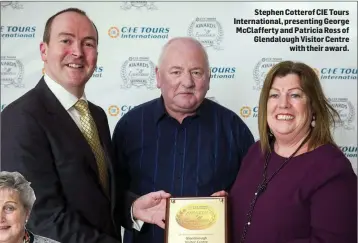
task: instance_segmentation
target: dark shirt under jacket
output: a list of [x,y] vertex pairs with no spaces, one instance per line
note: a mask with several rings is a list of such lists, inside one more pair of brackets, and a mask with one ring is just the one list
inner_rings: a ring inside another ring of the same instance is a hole
[[[206,98],[198,109],[196,115],[185,118],[181,124],[166,113],[162,97],[138,106],[123,116],[116,126],[113,135],[113,142],[115,147],[116,163],[120,166],[122,173],[116,177],[120,180],[119,184],[124,185],[133,193],[140,195],[159,190],[164,190],[170,193],[175,197],[182,196],[209,196],[213,193],[222,190],[228,191],[235,180],[242,160],[249,148],[254,142],[253,136],[245,123],[232,111]],[[147,243],[159,243],[164,242],[164,231],[155,225],[146,224],[139,233],[135,230],[134,241],[130,240],[130,235],[125,235],[124,242]]]

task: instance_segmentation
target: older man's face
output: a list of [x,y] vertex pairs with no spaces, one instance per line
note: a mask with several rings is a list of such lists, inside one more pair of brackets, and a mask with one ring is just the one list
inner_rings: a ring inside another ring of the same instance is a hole
[[187,40],[179,40],[170,44],[165,53],[161,64],[157,72],[157,87],[161,89],[165,104],[166,107],[175,112],[188,113],[192,113],[201,103],[204,99],[209,87],[210,74],[203,50],[195,43]]

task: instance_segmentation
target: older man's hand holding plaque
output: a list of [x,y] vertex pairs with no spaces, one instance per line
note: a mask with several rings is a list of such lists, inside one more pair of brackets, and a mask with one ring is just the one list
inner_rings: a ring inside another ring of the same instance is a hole
[[[165,228],[166,232],[165,239],[166,243],[228,243],[227,226],[227,196],[214,196],[218,194],[214,194],[210,197],[191,197],[169,198],[167,199]],[[217,195],[226,195],[221,193]]]

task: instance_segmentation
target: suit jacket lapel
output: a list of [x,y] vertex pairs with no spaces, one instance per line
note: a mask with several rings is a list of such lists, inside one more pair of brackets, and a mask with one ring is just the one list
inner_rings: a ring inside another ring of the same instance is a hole
[[76,145],[78,152],[83,154],[88,162],[88,164],[94,173],[95,178],[98,178],[98,173],[97,164],[93,153],[90,147],[81,131],[71,117],[48,87],[45,82],[43,78],[42,78],[35,88],[39,92],[39,96],[42,98],[44,106],[46,107],[47,113],[51,116],[52,124],[58,124],[59,126],[53,129],[62,129],[64,136],[71,136],[72,140]]

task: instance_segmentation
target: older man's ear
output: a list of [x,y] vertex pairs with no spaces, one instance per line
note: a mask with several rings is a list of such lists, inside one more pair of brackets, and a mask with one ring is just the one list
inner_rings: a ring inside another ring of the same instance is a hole
[[159,90],[161,87],[161,79],[159,70],[158,65],[155,69],[157,83],[156,86]]

